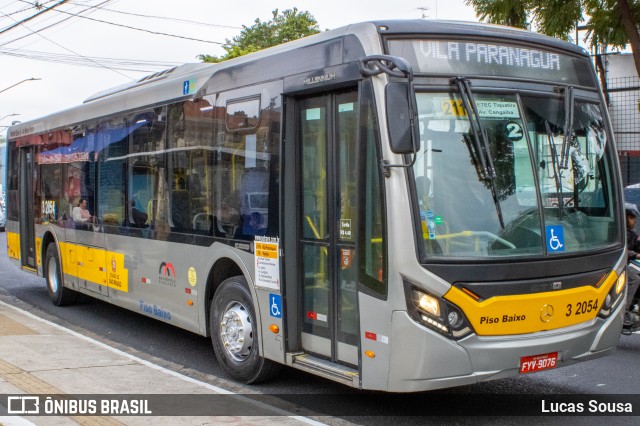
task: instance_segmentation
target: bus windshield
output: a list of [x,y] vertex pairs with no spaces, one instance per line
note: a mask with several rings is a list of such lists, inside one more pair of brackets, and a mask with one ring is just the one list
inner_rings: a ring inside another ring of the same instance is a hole
[[[559,96],[475,93],[466,100],[458,92],[421,93],[416,94],[420,127],[420,149],[413,170],[418,219],[419,240],[423,241],[427,258],[531,256],[543,256],[580,252],[605,247],[619,240],[612,202],[612,171],[601,107],[598,102]],[[464,103],[474,107],[470,118]]]

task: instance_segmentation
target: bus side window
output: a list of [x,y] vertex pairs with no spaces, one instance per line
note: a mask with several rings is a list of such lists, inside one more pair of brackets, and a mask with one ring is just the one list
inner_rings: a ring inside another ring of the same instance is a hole
[[252,240],[257,236],[277,236],[279,232],[279,199],[278,182],[280,169],[279,158],[280,127],[281,113],[280,83],[276,82],[226,93],[220,94],[216,102],[214,126],[216,156],[213,177],[214,196],[213,201],[213,221],[214,235],[222,237]]
[[100,122],[92,132],[95,133],[95,149],[98,156],[99,177],[98,186],[98,198],[97,213],[98,217],[105,226],[122,226],[126,219],[126,197],[127,181],[126,156],[129,151],[129,128],[126,119],[122,117]]

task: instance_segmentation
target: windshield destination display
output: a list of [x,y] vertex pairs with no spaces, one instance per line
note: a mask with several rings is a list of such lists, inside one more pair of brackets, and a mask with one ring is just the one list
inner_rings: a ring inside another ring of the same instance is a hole
[[556,53],[545,52],[540,50],[509,46],[491,44],[450,42],[419,41],[420,50],[423,55],[429,58],[473,62],[479,63],[505,65],[509,66],[560,70],[560,55]]

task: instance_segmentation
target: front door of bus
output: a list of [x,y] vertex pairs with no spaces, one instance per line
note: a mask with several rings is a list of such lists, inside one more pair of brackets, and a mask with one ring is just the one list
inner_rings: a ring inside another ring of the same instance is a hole
[[300,342],[303,350],[334,361],[354,365],[358,364],[357,340],[359,323],[357,298],[356,249],[356,155],[358,120],[358,90],[348,90],[299,99],[297,111],[297,134],[300,159],[299,178],[299,254],[301,262],[300,282],[302,286],[301,338]]
[[34,218],[34,190],[33,186],[34,174],[34,152],[33,147],[25,147],[20,149],[20,171],[19,184],[21,189],[19,202],[20,206],[20,252],[22,266],[34,269],[36,268],[36,254],[35,241]]

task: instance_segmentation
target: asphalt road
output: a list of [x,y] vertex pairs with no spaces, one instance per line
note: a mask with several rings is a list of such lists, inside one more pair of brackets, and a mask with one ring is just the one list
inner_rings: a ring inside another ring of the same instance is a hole
[[[392,395],[360,391],[286,367],[277,379],[265,384],[246,386],[230,381],[216,362],[209,339],[85,296],[75,305],[62,308],[53,306],[49,300],[44,279],[19,270],[8,261],[6,254],[6,233],[0,233],[0,299],[20,307],[46,319],[178,372],[232,391],[242,393],[258,393],[264,395],[268,402],[294,412],[305,415],[320,414],[323,422],[334,424],[352,423],[365,425],[456,424],[478,424],[478,418],[454,416],[446,417],[430,415],[430,411],[447,410],[454,414],[460,409],[466,414],[472,406],[485,416],[481,420],[483,424],[540,424],[566,424],[566,418],[552,412],[548,417],[514,417],[514,405],[526,406],[528,397],[539,400],[544,395],[562,395],[570,401],[599,400],[604,399],[621,402],[629,398],[635,399],[633,415],[640,416],[640,334],[621,337],[617,352],[611,356],[555,370],[445,390],[412,394]],[[640,424],[640,417],[609,417],[607,424]],[[580,417],[582,424],[601,424],[604,417]],[[508,417],[499,417],[502,410]]]

